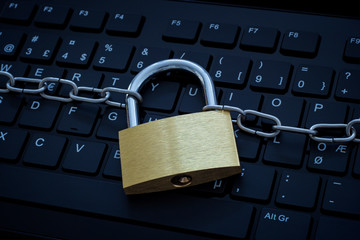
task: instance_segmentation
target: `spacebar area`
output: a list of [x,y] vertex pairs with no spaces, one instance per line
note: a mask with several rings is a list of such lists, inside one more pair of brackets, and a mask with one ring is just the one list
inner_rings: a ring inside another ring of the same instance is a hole
[[241,238],[246,238],[253,212],[253,207],[245,203],[196,197],[168,192],[127,197],[123,192],[121,184],[81,177],[4,164],[0,164],[0,191],[1,197],[52,206],[115,217],[124,220],[132,220],[181,229],[222,236]]

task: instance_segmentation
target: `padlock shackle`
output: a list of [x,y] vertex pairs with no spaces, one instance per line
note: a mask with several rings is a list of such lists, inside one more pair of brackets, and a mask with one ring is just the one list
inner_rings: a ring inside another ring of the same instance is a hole
[[[177,59],[170,59],[157,62],[145,68],[135,76],[129,86],[128,90],[139,92],[142,87],[150,80],[152,76],[158,73],[169,70],[185,70],[194,74],[198,77],[203,88],[205,97],[205,103],[208,105],[217,105],[217,102],[214,84],[208,72],[204,68],[197,64],[187,60]],[[138,103],[137,99],[129,95],[127,95],[126,99],[127,103],[126,107],[127,111],[128,121],[128,127],[133,127],[139,125]]]

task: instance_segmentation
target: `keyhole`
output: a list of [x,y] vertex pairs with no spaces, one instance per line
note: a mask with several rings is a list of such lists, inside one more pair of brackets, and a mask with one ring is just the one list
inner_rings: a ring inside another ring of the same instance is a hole
[[178,175],[176,176],[171,179],[171,183],[172,183],[174,187],[184,187],[190,185],[192,181],[192,177],[188,175]]

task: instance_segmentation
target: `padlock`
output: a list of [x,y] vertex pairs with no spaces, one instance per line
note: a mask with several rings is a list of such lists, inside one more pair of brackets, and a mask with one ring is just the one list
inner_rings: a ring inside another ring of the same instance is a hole
[[[137,99],[129,95],[126,100],[128,123],[129,128],[119,131],[119,138],[123,186],[124,190],[127,195],[162,191],[196,185],[231,176],[237,174],[241,171],[230,113],[222,110],[201,112],[175,116],[146,123],[139,125],[138,104]],[[135,76],[129,86],[129,90],[138,92],[145,83],[155,74],[169,70],[185,70],[195,74],[199,79],[204,89],[206,104],[211,105],[217,105],[214,83],[207,71],[200,66],[190,61],[177,59],[162,60],[149,66]]]

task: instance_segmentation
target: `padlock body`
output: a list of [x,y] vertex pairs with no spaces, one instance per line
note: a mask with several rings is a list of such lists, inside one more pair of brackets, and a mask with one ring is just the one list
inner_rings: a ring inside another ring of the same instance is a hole
[[186,175],[191,177],[191,186],[227,177],[239,173],[241,171],[230,113],[226,111],[208,111],[171,117],[143,124],[120,131],[119,137],[123,185],[124,190],[126,194],[136,194],[161,191],[178,188],[180,186],[172,184],[172,179],[176,176]]

